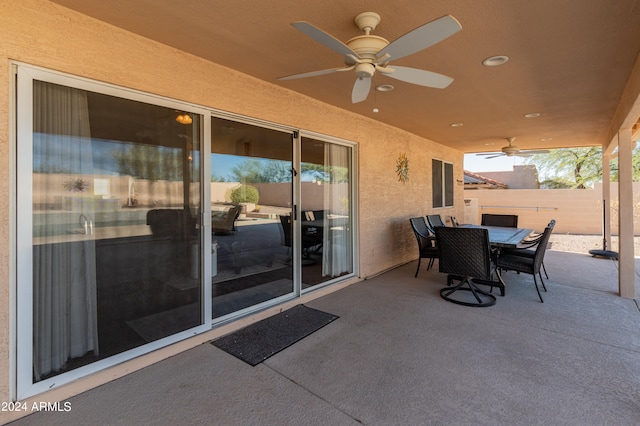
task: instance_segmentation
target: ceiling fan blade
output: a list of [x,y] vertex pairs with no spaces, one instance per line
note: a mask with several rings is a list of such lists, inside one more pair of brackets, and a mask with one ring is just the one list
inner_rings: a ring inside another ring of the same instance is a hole
[[352,94],[352,103],[358,103],[363,101],[367,99],[371,86],[371,78],[362,78],[358,77],[355,82],[353,87]]
[[392,78],[417,85],[442,89],[447,87],[455,79],[444,75],[433,72],[414,68],[397,66],[387,68],[394,71],[390,73],[382,72],[386,75]]
[[294,27],[309,37],[343,56],[352,55],[359,59],[359,55],[341,41],[311,24],[305,21],[300,21],[290,24]]
[[348,67],[346,68],[334,68],[328,69],[309,72],[280,77],[276,80],[289,80],[303,78],[318,76],[328,74],[345,70],[353,69],[353,67]]
[[477,153],[474,155],[479,156],[489,156],[498,155],[502,155],[502,153],[498,152],[489,152],[487,153]]
[[498,154],[491,156],[485,157],[485,159],[490,159],[499,157],[504,156],[507,154],[501,153],[499,154]]
[[446,15],[442,17],[418,27],[395,40],[380,51],[377,56],[379,58],[388,53],[393,61],[397,59],[410,55],[433,45],[445,39],[461,30],[461,25],[456,19],[449,15]]

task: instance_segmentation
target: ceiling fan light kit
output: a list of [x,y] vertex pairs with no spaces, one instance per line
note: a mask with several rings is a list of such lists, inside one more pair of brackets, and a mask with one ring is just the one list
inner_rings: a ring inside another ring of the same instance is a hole
[[496,55],[498,56],[494,56],[484,59],[486,60],[483,60],[482,64],[487,67],[493,67],[502,65],[508,61],[510,57],[503,55]]
[[[293,22],[292,26],[311,38],[343,56],[345,68],[333,68],[281,77],[277,80],[288,80],[318,76],[338,72],[355,70],[356,78],[352,91],[352,103],[358,103],[366,100],[371,88],[371,80],[377,71],[389,77],[420,86],[443,89],[447,87],[454,79],[434,72],[413,68],[390,65],[390,61],[411,55],[443,40],[461,30],[461,24],[450,15],[446,15],[412,30],[391,43],[384,38],[370,34],[377,26],[382,18],[375,12],[363,12],[356,16],[354,22],[365,34],[353,38],[344,43],[320,29],[305,21]],[[381,85],[386,86],[394,88],[390,85]]]

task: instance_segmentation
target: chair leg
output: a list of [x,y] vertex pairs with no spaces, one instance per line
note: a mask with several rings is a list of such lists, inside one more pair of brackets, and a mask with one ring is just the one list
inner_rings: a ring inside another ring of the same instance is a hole
[[430,258],[428,265],[427,270],[429,270],[433,267],[434,259],[435,258]]
[[[449,275],[447,278],[448,287],[440,289],[440,294],[442,298],[452,303],[467,306],[483,307],[492,306],[496,303],[496,297],[475,286],[471,277],[462,277]],[[472,302],[464,300],[459,300],[449,297],[458,290],[463,291],[470,291],[476,300],[476,302]],[[460,283],[454,287],[450,287],[453,279],[461,279]],[[463,287],[466,283],[467,287]]]
[[500,283],[500,287],[499,285],[500,290],[500,294],[503,298],[505,295],[505,291],[506,285],[500,273],[496,273],[496,274]]
[[547,292],[547,291],[544,281],[540,272],[539,273],[539,274],[542,285],[544,291]]
[[474,279],[473,282],[479,285],[485,285],[490,287],[489,294],[492,294],[494,286],[500,288],[500,296],[505,297],[505,283],[500,274],[499,275],[496,271],[496,275],[499,281],[494,281],[492,273],[491,280],[487,281],[487,280]]
[[536,276],[535,274],[531,274],[533,275],[534,282],[536,289],[538,295],[541,302],[542,303],[544,302],[540,293],[537,282]]
[[477,291],[481,290],[477,288],[476,288],[470,280],[468,284],[471,292],[479,304],[483,303],[482,299],[479,297]]
[[414,276],[415,277],[417,277],[420,267],[421,261],[421,257],[419,257],[419,260],[416,272]]
[[547,274],[546,268],[544,262],[542,262],[542,267],[544,272],[547,279],[549,279],[548,272]]

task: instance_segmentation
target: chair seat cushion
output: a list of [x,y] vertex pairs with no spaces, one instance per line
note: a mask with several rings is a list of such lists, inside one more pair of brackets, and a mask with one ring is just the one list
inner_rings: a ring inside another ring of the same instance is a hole
[[502,254],[498,258],[498,267],[502,269],[524,272],[532,273],[534,264],[534,259],[529,257],[517,255]]
[[438,248],[434,247],[424,247],[420,249],[420,253],[422,257],[429,257],[433,256],[434,257],[438,257],[439,253]]
[[535,256],[535,250],[527,249],[507,249],[509,248],[501,250],[504,255],[525,256],[523,257],[534,258]]

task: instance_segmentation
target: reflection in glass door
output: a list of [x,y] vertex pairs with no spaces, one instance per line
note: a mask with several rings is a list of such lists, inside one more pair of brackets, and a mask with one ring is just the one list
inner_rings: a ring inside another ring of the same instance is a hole
[[292,159],[293,151],[292,134],[220,118],[212,117],[211,165],[212,271],[213,317],[218,318],[273,301],[278,298],[292,295],[294,290],[293,284],[292,191]]
[[352,148],[349,146],[303,137],[301,143],[301,223],[302,245],[302,285],[303,289],[318,285],[353,272],[353,226],[351,178]]
[[[20,76],[19,101],[33,106],[29,117],[19,116],[19,163],[32,171],[18,175],[18,183],[29,182],[28,189],[19,195],[19,206],[25,206],[18,219],[18,241],[27,248],[19,253],[30,253],[30,260],[20,257],[20,265],[31,265],[18,270],[20,300],[33,300],[19,305],[20,365],[19,387],[62,382],[54,377],[193,328],[203,324],[202,289],[200,262],[202,239],[198,224],[201,208],[200,176],[202,115],[54,83]],[[71,79],[54,77],[55,81],[76,82]],[[31,312],[31,321],[26,320],[24,312]],[[26,324],[33,324],[30,330],[24,328]],[[20,123],[32,123],[31,128]]]

